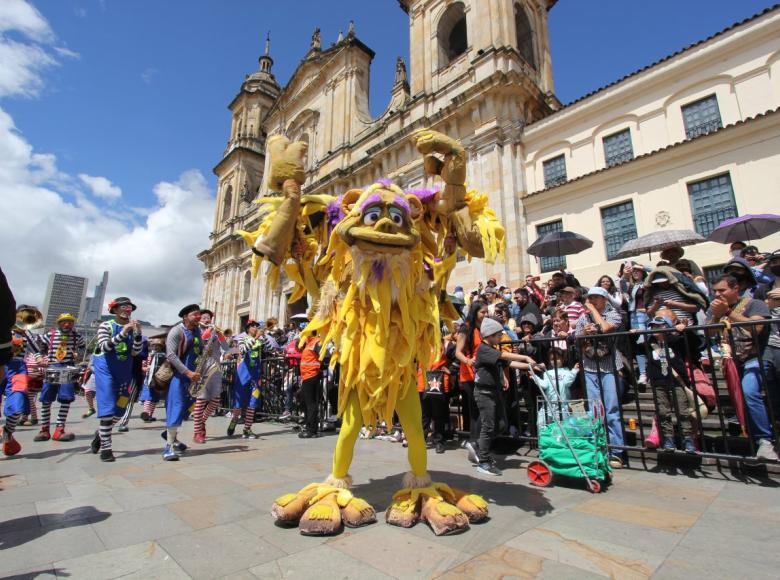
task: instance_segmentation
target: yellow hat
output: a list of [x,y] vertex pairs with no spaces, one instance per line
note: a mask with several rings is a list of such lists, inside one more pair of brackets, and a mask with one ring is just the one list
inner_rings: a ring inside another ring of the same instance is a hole
[[60,315],[59,315],[57,319],[58,324],[65,321],[71,321],[75,323],[77,318],[73,315],[69,313],[64,313]]

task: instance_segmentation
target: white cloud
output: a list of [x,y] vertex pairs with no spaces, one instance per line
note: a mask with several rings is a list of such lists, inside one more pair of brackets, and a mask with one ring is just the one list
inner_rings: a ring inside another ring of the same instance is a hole
[[116,200],[120,198],[122,194],[122,190],[105,177],[99,176],[92,176],[82,173],[77,176],[92,192],[96,196],[108,200]]
[[37,42],[52,42],[54,34],[46,20],[34,6],[24,0],[3,0],[0,4],[0,34],[10,31],[15,31]]
[[[199,300],[202,283],[202,267],[195,254],[207,247],[214,201],[204,176],[197,170],[186,171],[173,182],[161,181],[153,189],[158,203],[148,208],[123,207],[121,200],[121,190],[107,178],[80,173],[75,177],[59,170],[55,155],[36,152],[33,147],[17,130],[10,115],[0,106],[0,212],[9,227],[0,228],[0,248],[4,249],[0,262],[18,302],[41,305],[49,273],[58,272],[87,276],[93,286],[105,269],[110,272],[108,295],[129,295],[138,305],[137,317],[157,323],[176,321],[176,314],[182,305]],[[47,51],[55,37],[44,18],[29,3],[18,0],[0,0],[0,96],[35,96],[42,87],[41,71],[58,63]],[[25,43],[9,39],[4,32],[15,31],[30,41]],[[95,198],[84,194],[83,186],[88,187]],[[109,208],[103,205],[106,200],[114,202]],[[40,47],[37,42],[50,43]],[[55,49],[60,55],[69,55]]]
[[147,84],[151,84],[154,78],[158,73],[158,69],[151,67],[147,67],[141,74],[142,81]]
[[153,189],[158,203],[143,211],[148,215],[137,225],[133,225],[129,215],[138,213],[128,208],[126,218],[117,210],[110,214],[84,196],[78,195],[71,201],[46,179],[48,175],[62,181],[63,174],[56,168],[56,159],[50,155],[35,154],[29,143],[15,130],[11,117],[0,107],[0,214],[13,220],[14,228],[0,228],[0,247],[14,249],[10,252],[4,252],[2,266],[19,303],[42,304],[49,272],[60,272],[88,276],[93,286],[104,269],[110,272],[108,295],[128,295],[139,305],[138,317],[158,323],[175,321],[178,310],[182,305],[200,300],[202,266],[195,255],[207,246],[214,203],[213,195],[203,175],[197,170],[186,171],[173,182],[161,181]]

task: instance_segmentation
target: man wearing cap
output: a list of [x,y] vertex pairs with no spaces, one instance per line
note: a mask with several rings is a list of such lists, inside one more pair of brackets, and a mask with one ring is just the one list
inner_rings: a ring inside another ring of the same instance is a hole
[[[42,408],[41,413],[41,431],[35,436],[34,441],[45,441],[51,438],[58,441],[72,441],[75,437],[73,433],[65,432],[65,425],[70,405],[75,398],[75,376],[72,381],[64,383],[45,381],[42,388],[40,398]],[[45,366],[49,369],[64,369],[82,358],[78,351],[85,347],[84,337],[73,329],[77,318],[70,313],[62,313],[57,320],[57,328],[49,331],[44,339],[46,352]],[[50,426],[51,406],[55,399],[60,403],[54,434],[50,436],[49,430]]]
[[[624,366],[614,340],[598,339],[591,340],[587,338],[606,333],[618,331],[622,323],[622,318],[619,312],[613,308],[609,301],[609,293],[602,287],[593,287],[588,291],[585,313],[577,320],[575,333],[578,338],[577,343],[581,351],[588,399],[592,403],[603,402],[606,416],[610,445],[623,446],[624,442],[622,424],[620,416],[620,402],[617,372]],[[622,468],[621,449],[610,450],[610,465],[614,468]]]
[[577,300],[579,293],[574,287],[566,286],[559,291],[560,302],[561,300],[560,308],[567,314],[571,326],[575,325],[578,320],[586,311],[586,310],[582,303]]
[[227,432],[228,437],[233,437],[240,416],[243,416],[244,426],[243,435],[244,439],[256,439],[257,435],[252,432],[256,405],[259,398],[259,384],[263,351],[266,344],[260,336],[260,324],[253,320],[248,320],[246,327],[246,334],[239,343],[239,353],[240,359],[235,372],[232,408],[232,417]]
[[730,275],[737,279],[740,289],[740,293],[744,296],[749,294],[752,295],[752,290],[757,286],[757,281],[749,264],[743,257],[738,257],[730,260],[723,268],[723,273]]
[[91,444],[91,451],[96,454],[99,450],[101,460],[108,462],[114,461],[111,433],[114,425],[122,418],[129,400],[129,388],[132,380],[133,358],[140,355],[143,347],[140,321],[130,319],[132,312],[137,308],[128,297],[119,297],[110,302],[108,306],[109,313],[114,315],[114,319],[105,321],[98,326],[96,347],[92,359],[92,365],[95,378],[95,391],[97,406],[97,414],[100,424]]
[[[667,261],[672,267],[676,267],[677,262],[684,256],[685,252],[683,248],[679,246],[675,246],[661,251],[660,256],[661,259]],[[699,266],[693,260],[689,260],[694,276],[703,276],[703,272]]]
[[687,324],[694,324],[696,313],[700,308],[705,309],[706,301],[703,295],[693,281],[687,280],[689,286],[685,285],[684,277],[676,269],[661,266],[656,268],[646,279],[644,297],[646,308],[646,314],[649,319],[653,318],[658,310],[663,307],[670,308],[681,321]]
[[177,434],[191,403],[191,399],[188,392],[191,381],[198,381],[202,378],[195,370],[203,353],[203,347],[200,325],[201,311],[199,305],[191,304],[182,308],[178,314],[182,321],[171,329],[166,340],[166,356],[174,370],[166,398],[166,420],[167,431],[163,433],[166,443],[162,456],[165,461],[176,461],[187,447],[177,439]]

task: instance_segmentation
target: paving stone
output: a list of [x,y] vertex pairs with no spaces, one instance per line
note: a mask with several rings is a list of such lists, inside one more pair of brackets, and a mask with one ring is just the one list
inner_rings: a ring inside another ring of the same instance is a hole
[[587,501],[573,508],[574,510],[621,522],[632,523],[674,532],[685,532],[696,522],[698,515],[684,514],[659,508],[643,507],[635,503],[617,502],[605,496],[601,496]]
[[0,533],[12,530],[19,530],[40,527],[40,522],[34,502],[25,502],[20,504],[5,506],[0,509]]
[[505,546],[499,546],[452,568],[442,574],[434,577],[446,580],[471,580],[475,578],[503,580],[509,578],[535,579],[540,578],[553,578],[557,580],[562,580],[567,578],[576,579],[603,578],[603,576],[595,574],[516,549]]
[[392,578],[361,561],[353,558],[344,553],[329,546],[321,545],[300,553],[277,560],[260,566],[254,567],[249,570],[255,577],[264,580],[279,580],[293,578],[324,578],[336,580],[382,580]]
[[194,529],[199,529],[230,522],[248,517],[254,513],[246,504],[229,495],[222,495],[218,496],[206,496],[190,500],[168,503],[166,507]]
[[154,506],[148,508],[138,509],[115,514],[101,522],[93,522],[92,526],[107,549],[112,549],[191,531],[194,529],[165,506]]
[[326,544],[347,554],[353,558],[361,561],[390,576],[401,578],[427,578],[437,571],[446,569],[458,562],[461,555],[458,551],[443,546],[433,540],[428,540],[414,536],[396,527],[384,525],[378,525],[359,533],[345,532],[340,536],[335,537]]
[[45,526],[49,525],[54,526],[76,520],[107,519],[125,510],[110,496],[97,496],[87,499],[63,498],[54,500],[42,501],[35,503],[41,525]]
[[17,505],[23,503],[34,502],[67,497],[70,495],[67,490],[62,484],[41,483],[30,485],[4,490],[0,495],[0,509],[4,509],[7,506]]
[[4,532],[0,534],[0,571],[7,573],[51,563],[61,559],[104,551],[104,546],[96,534],[85,520],[77,520],[53,527],[51,526]]
[[116,500],[121,505],[126,509],[133,509],[139,506],[146,506],[161,505],[172,502],[190,499],[190,497],[169,484],[157,484],[138,488],[115,490],[111,494]]
[[190,577],[163,548],[154,542],[144,542],[132,545],[110,550],[97,554],[91,554],[75,558],[58,561],[54,565],[57,570],[58,576],[72,577],[86,580],[105,580],[117,578],[160,579],[189,579]]
[[283,551],[263,540],[236,524],[227,524],[169,537],[159,540],[163,548],[194,578],[213,578],[226,575],[263,564],[286,556]]

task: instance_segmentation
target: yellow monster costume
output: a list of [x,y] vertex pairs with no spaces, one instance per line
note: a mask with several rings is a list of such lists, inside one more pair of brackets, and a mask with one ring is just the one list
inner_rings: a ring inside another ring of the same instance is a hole
[[303,535],[337,534],[343,526],[360,526],[377,520],[372,506],[349,493],[352,481],[348,472],[361,426],[374,427],[379,417],[391,424],[394,411],[398,415],[408,441],[408,459],[411,468],[386,513],[387,523],[408,527],[425,520],[437,535],[465,531],[470,523],[487,519],[487,503],[481,498],[432,481],[427,471],[427,458],[416,379],[418,365],[425,368],[440,356],[440,320],[451,320],[457,315],[446,297],[446,281],[456,262],[457,245],[469,255],[492,262],[504,252],[504,231],[483,194],[465,190],[466,153],[460,143],[438,132],[422,129],[412,135],[428,173],[441,176],[445,186],[439,191],[406,193],[386,180],[362,190],[350,190],[339,198],[301,195],[305,143],[291,143],[284,137],[272,136],[267,144],[270,157],[269,189],[283,195],[259,199],[265,215],[257,232],[240,232],[253,251],[253,273],[265,259],[271,263],[269,275],[274,284],[281,267],[296,284],[291,302],[309,293],[316,299],[302,340],[316,331],[325,343],[336,345],[331,361],[341,365],[338,412],[343,421],[334,453],[332,474],[324,481],[276,499],[271,512],[278,522],[298,526]]

